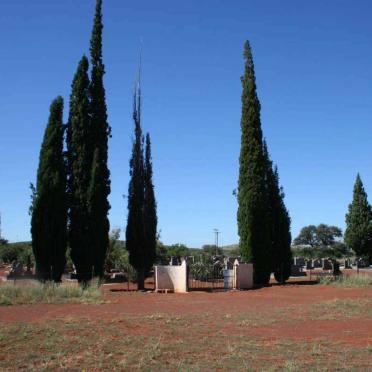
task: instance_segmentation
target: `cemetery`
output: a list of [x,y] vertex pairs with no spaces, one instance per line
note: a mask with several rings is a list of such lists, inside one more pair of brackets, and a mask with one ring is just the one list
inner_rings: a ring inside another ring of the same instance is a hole
[[0,371],[372,371],[372,207],[369,200],[372,105],[371,2],[302,2],[198,1],[123,2],[118,0],[54,1],[3,1],[0,28],[2,39],[2,75],[0,161]]

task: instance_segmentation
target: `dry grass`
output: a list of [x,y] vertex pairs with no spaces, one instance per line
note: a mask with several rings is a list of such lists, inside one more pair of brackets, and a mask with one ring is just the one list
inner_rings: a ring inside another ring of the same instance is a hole
[[103,302],[103,296],[98,281],[93,281],[91,284],[84,288],[74,283],[65,283],[61,284],[49,283],[42,284],[38,282],[18,285],[10,282],[0,284],[0,305],[19,305],[41,303],[69,303],[73,302],[94,303],[99,303]]
[[335,278],[327,276],[328,277],[321,277],[319,281],[320,281],[321,284],[332,285],[347,287],[363,287],[372,286],[372,275],[362,274],[358,274],[360,275],[341,275]]
[[45,324],[1,324],[0,337],[0,348],[2,352],[0,367],[1,371],[22,370],[32,371],[51,370],[216,370],[233,370],[296,371],[302,369],[316,371],[351,370],[368,370],[368,361],[371,356],[370,348],[351,346],[323,340],[314,342],[306,341],[296,341],[284,338],[279,341],[274,341],[264,337],[250,337],[237,333],[226,334],[215,327],[205,329],[203,322],[194,321],[190,318],[181,319],[182,325],[167,326],[167,316],[161,320],[156,316],[141,321],[144,327],[154,330],[153,334],[144,335],[132,333],[126,325],[139,325],[140,319],[128,317],[124,321],[124,327],[120,318],[109,321],[92,320],[88,318],[56,320]]

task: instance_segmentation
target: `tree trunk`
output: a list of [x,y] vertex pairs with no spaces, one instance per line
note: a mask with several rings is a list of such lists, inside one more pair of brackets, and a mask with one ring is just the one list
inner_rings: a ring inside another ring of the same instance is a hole
[[145,288],[145,277],[144,272],[143,270],[139,270],[137,273],[137,282],[138,290],[144,290]]

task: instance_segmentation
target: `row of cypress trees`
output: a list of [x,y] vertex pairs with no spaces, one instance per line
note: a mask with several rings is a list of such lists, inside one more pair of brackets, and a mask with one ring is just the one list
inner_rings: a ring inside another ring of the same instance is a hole
[[344,236],[345,243],[355,252],[358,257],[364,258],[370,263],[372,263],[372,208],[368,201],[368,197],[364,187],[363,183],[359,174],[357,174],[356,180],[354,185],[353,194],[353,199],[349,206],[346,216],[346,228]]
[[[31,224],[32,244],[36,262],[36,271],[38,279],[60,281],[66,262],[66,249],[69,245],[79,281],[85,282],[96,276],[102,277],[104,273],[104,265],[109,239],[109,227],[108,212],[110,208],[108,197],[110,193],[110,173],[107,165],[108,157],[108,139],[111,134],[111,129],[107,120],[107,110],[103,78],[105,71],[102,55],[102,0],[97,0],[90,46],[91,72],[89,77],[89,59],[84,55],[80,61],[72,83],[70,99],[70,108],[67,125],[63,125],[63,98],[59,97],[51,103],[49,119],[41,148],[36,188],[33,188],[31,212]],[[126,240],[130,262],[137,271],[139,289],[144,289],[144,280],[156,259],[156,238],[157,224],[156,203],[152,178],[152,163],[150,134],[143,138],[141,126],[141,93],[139,84],[134,95],[134,109],[135,137],[130,165],[130,175]],[[67,144],[64,149],[64,138]]]
[[[60,96],[51,104],[50,115],[41,150],[36,186],[33,195],[31,227],[32,241],[37,267],[37,275],[42,280],[60,280],[64,268],[67,241],[71,249],[71,256],[76,268],[79,281],[86,281],[95,276],[102,276],[105,257],[108,244],[109,223],[107,215],[110,207],[108,200],[110,189],[110,173],[107,166],[108,140],[111,130],[108,123],[103,78],[105,72],[102,56],[102,0],[97,0],[90,50],[92,70],[89,78],[89,61],[84,55],[80,61],[73,80],[68,121],[67,125],[63,125],[63,100]],[[290,218],[284,203],[284,193],[279,184],[278,170],[273,165],[262,133],[260,115],[260,103],[257,96],[254,66],[250,45],[247,41],[244,48],[245,70],[243,77],[240,166],[238,192],[238,226],[241,253],[244,259],[254,264],[254,280],[256,284],[267,284],[273,271],[278,281],[284,282],[289,276],[291,256]],[[149,135],[144,139],[141,126],[141,91],[138,83],[134,95],[133,119],[135,126],[135,135],[130,163],[130,180],[128,194],[128,216],[126,234],[126,241],[130,262],[137,271],[139,288],[143,290],[145,277],[155,260],[157,219],[156,214],[156,204],[152,179],[151,140]],[[64,154],[64,132],[66,128],[66,150]]]
[[268,152],[267,145],[263,137],[260,114],[261,106],[257,94],[255,73],[253,59],[250,45],[247,40],[244,46],[245,70],[241,79],[243,88],[242,97],[241,140],[239,176],[237,197],[238,201],[238,211],[237,215],[241,254],[244,260],[254,263],[254,282],[258,285],[264,285],[269,282],[271,273],[274,272],[275,278],[282,283],[289,278],[292,256],[290,246],[291,242],[290,225],[290,218],[284,203],[284,193],[279,184],[279,177],[277,167],[273,165]]
[[[59,97],[51,103],[50,114],[40,153],[36,187],[33,191],[31,211],[31,226],[32,244],[36,262],[36,271],[39,279],[60,281],[65,266],[67,241],[71,249],[71,256],[76,267],[79,281],[85,281],[95,276],[102,276],[105,257],[108,244],[109,225],[108,214],[110,207],[108,200],[110,189],[110,173],[107,165],[108,155],[108,138],[110,134],[110,127],[107,121],[107,112],[103,79],[105,71],[102,56],[102,0],[97,0],[90,50],[91,58],[91,77],[89,77],[89,61],[84,55],[80,61],[71,86],[70,109],[67,125],[63,125],[63,98]],[[64,146],[64,135],[66,131],[66,150]]]

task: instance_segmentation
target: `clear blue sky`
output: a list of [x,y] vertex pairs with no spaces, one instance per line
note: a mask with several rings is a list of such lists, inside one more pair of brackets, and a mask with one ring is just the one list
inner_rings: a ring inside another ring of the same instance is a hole
[[[295,236],[303,225],[323,222],[344,227],[344,216],[351,198],[355,174],[360,171],[368,193],[372,194],[372,2],[368,0],[263,1],[241,0],[138,1],[104,0],[104,57],[107,73],[105,77],[109,118],[113,133],[109,153],[112,184],[110,221],[112,227],[125,228],[127,211],[122,195],[127,193],[133,124],[131,119],[133,82],[136,74],[140,44],[143,39],[143,128],[152,134],[155,184],[162,241],[166,243],[183,242],[194,248],[214,241],[213,228],[221,229],[220,245],[238,242],[236,218],[237,204],[231,192],[237,186],[240,139],[240,76],[243,70],[242,48],[245,40],[249,39],[253,48],[259,96],[262,106],[262,124],[273,160],[278,164],[282,184],[286,193],[286,203],[292,218],[292,232]],[[60,93],[66,100],[65,119],[71,82],[78,60],[88,49],[95,1],[1,0],[0,27],[0,116],[1,124],[0,147],[0,206],[3,235],[11,241],[29,239],[29,183],[35,181],[40,146],[51,100]]]

